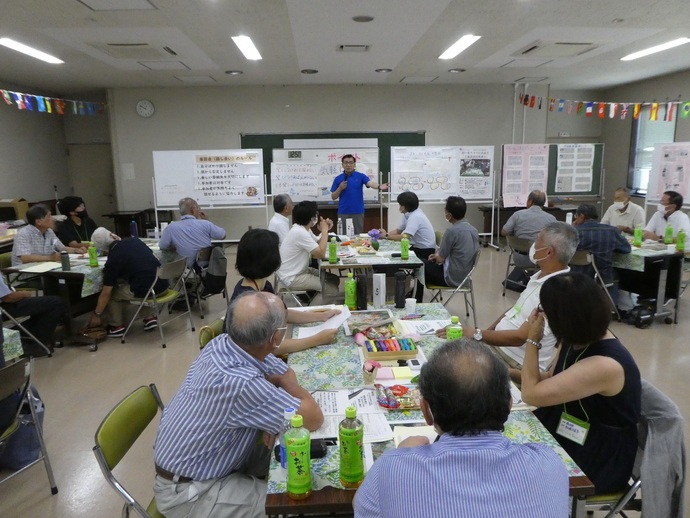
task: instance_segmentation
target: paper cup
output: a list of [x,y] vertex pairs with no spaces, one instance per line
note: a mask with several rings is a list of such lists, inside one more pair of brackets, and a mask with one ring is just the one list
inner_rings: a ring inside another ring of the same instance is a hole
[[405,301],[405,309],[407,314],[414,314],[416,310],[416,299],[414,298],[406,298]]

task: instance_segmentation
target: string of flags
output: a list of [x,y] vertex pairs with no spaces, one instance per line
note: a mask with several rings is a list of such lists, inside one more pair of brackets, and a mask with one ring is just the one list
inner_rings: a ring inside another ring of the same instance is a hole
[[690,117],[690,101],[682,101],[630,103],[612,102],[578,101],[531,95],[520,93],[518,103],[526,107],[542,109],[547,106],[550,112],[560,112],[570,114],[580,115],[584,113],[587,118],[595,115],[602,120],[606,118],[623,120],[630,116],[635,120],[639,119],[643,106],[649,106],[649,121],[655,121],[660,120],[672,122],[675,115],[683,119]]
[[67,112],[76,115],[89,115],[104,114],[106,103],[55,98],[5,90],[0,89],[0,94],[7,105],[15,105],[19,110],[23,110],[62,115]]

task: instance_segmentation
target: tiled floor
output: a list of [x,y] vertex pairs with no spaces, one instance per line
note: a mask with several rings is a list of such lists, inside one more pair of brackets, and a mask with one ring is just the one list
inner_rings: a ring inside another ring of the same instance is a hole
[[[166,330],[170,337],[167,349],[160,348],[157,333],[139,330],[122,345],[117,339],[106,340],[94,354],[86,348],[68,347],[58,350],[52,358],[42,358],[35,361],[34,381],[46,405],[45,435],[60,493],[52,497],[42,465],[38,465],[0,487],[0,517],[120,517],[121,500],[104,480],[91,450],[94,444],[93,435],[102,418],[126,394],[139,385],[153,383],[157,385],[165,403],[170,400],[198,352],[197,334],[188,330],[188,323],[181,318]],[[648,329],[640,330],[628,325],[613,323],[612,328],[634,355],[644,377],[654,383],[679,405],[684,415],[690,416],[690,400],[686,396],[690,390],[688,339],[690,335],[690,308],[683,304],[680,324],[668,325],[658,322]],[[510,291],[502,298],[500,282],[505,272],[507,253],[488,248],[483,251],[475,280],[479,325],[487,326],[513,303],[518,295]],[[140,500],[148,502],[152,495],[152,445],[156,429],[152,425],[126,458],[119,474],[126,487]],[[210,315],[202,322],[195,313],[196,329],[224,313],[224,298],[217,296],[211,299]],[[457,297],[448,305],[452,313],[465,315],[461,297]],[[228,251],[229,266],[234,265],[234,251],[231,247]],[[233,271],[227,285],[233,286],[238,276]],[[686,495],[686,509],[690,503]]]

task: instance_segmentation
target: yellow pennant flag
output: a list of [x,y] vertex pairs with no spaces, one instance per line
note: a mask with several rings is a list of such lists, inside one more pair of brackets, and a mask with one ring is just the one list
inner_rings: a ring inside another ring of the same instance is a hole
[[652,121],[656,121],[658,117],[658,113],[659,103],[652,103],[651,105],[650,112],[650,116],[649,120]]

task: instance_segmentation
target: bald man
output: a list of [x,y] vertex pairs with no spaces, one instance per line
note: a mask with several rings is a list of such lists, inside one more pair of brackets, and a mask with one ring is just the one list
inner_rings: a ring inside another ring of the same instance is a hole
[[304,427],[314,431],[323,424],[323,414],[311,394],[298,384],[294,371],[272,354],[281,343],[286,333],[286,309],[282,301],[271,293],[251,292],[240,295],[229,306],[226,318],[228,332],[210,341],[192,365],[184,382],[164,411],[154,447],[156,474],[154,489],[158,510],[168,518],[199,516],[265,517],[266,482],[260,478],[267,475],[273,442],[282,425],[284,409],[292,406],[304,418]]

